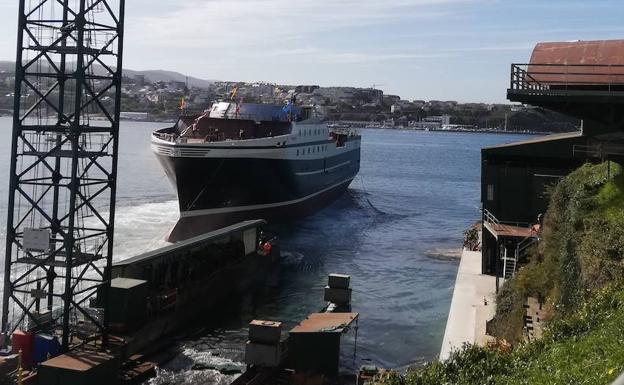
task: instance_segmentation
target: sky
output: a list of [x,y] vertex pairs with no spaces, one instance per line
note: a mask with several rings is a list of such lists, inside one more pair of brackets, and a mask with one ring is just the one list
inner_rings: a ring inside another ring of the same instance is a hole
[[[535,43],[545,41],[591,40],[624,38],[624,0],[545,0],[242,0],[126,0],[124,67],[135,70],[158,69],[170,70],[205,79],[237,81],[265,81],[283,84],[314,84],[325,86],[377,87],[390,94],[399,94],[403,99],[454,100],[462,102],[504,102],[509,80],[510,63],[527,63]],[[17,0],[0,0],[0,60],[13,60],[15,55]]]

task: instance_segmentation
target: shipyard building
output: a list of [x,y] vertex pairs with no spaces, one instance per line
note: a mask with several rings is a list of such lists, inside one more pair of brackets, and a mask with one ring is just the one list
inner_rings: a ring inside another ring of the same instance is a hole
[[541,219],[548,205],[548,189],[572,171],[586,162],[621,161],[624,154],[624,66],[624,40],[537,43],[528,64],[512,64],[509,88],[507,94],[508,100],[556,111],[578,118],[581,122],[581,131],[553,135],[482,149],[481,195],[483,232],[482,239],[482,273],[496,275],[497,280],[512,277],[520,264],[525,260],[527,251],[538,239]]

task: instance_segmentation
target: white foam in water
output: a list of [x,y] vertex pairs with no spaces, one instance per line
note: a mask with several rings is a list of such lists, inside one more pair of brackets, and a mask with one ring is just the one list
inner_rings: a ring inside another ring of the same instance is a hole
[[240,374],[223,374],[217,369],[226,367],[231,368],[235,368],[242,372],[246,365],[228,358],[213,355],[208,349],[210,348],[202,344],[194,346],[184,346],[180,354],[176,357],[163,368],[158,368],[156,376],[148,381],[148,385],[168,385],[172,384],[181,385],[224,385],[229,384]]
[[118,260],[126,258],[164,246],[168,244],[165,240],[167,233],[173,226],[176,222],[178,217],[178,205],[177,201],[169,201],[165,202],[148,203],[135,206],[118,207],[115,220],[115,238],[114,259]]
[[220,372],[213,370],[187,370],[175,372],[157,369],[157,375],[148,382],[149,385],[229,385],[236,377],[234,376],[221,374]]

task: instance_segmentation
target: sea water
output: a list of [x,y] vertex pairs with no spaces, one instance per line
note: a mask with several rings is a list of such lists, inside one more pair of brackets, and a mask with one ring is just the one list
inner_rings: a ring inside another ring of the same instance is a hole
[[[150,380],[150,384],[225,384],[232,380],[233,376],[220,374],[219,369],[244,369],[242,362],[247,322],[258,318],[284,321],[286,330],[323,305],[323,290],[329,273],[351,274],[353,310],[360,313],[356,355],[343,354],[346,368],[353,369],[364,363],[397,369],[435,359],[440,350],[462,243],[462,231],[479,218],[480,174],[480,148],[521,139],[518,135],[425,132],[373,129],[362,130],[361,170],[346,194],[316,214],[293,224],[278,226],[283,257],[272,287],[237,298],[218,311],[195,336],[183,340],[174,348],[175,358],[158,371],[158,376]],[[165,124],[122,122],[120,135],[117,208],[115,227],[115,260],[121,259],[165,245],[164,236],[178,217],[175,192],[151,152],[149,133]],[[4,246],[11,124],[11,118],[0,118],[0,153],[4,158],[0,163],[0,245]]]

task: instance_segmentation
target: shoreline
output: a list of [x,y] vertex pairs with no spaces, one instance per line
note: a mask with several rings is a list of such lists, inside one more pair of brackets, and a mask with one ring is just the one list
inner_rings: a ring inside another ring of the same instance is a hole
[[[545,131],[514,131],[506,130],[484,129],[475,129],[471,130],[465,129],[424,129],[404,127],[355,127],[359,129],[377,129],[384,130],[407,131],[423,132],[460,133],[487,134],[498,134],[521,135],[549,135],[563,132]],[[154,123],[169,123],[174,124],[177,119],[164,119],[160,120],[156,119],[120,119],[120,122]],[[6,115],[0,115],[0,118],[12,118],[11,113]],[[565,132],[574,132],[572,131],[562,131]]]
[[495,300],[495,277],[481,274],[481,253],[477,251],[471,251],[463,249],[454,287],[453,294],[439,356],[440,362],[448,359],[453,351],[461,349],[465,343],[483,345],[487,344],[489,338],[486,334],[486,322],[494,316],[496,307]]
[[423,129],[418,129],[403,127],[396,128],[386,127],[357,127],[360,129],[379,129],[388,130],[405,131],[426,132],[459,133],[489,134],[532,135],[548,135],[560,133],[558,132],[527,131],[518,131],[483,129],[466,130],[456,129],[431,129],[427,130]]

